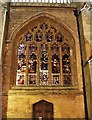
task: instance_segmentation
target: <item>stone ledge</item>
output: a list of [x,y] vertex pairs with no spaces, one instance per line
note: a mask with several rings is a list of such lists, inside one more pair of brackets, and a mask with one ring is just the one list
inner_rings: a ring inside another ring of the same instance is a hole
[[14,86],[10,89],[13,90],[78,90],[78,87],[68,86],[70,87],[58,86]]
[[28,2],[14,2],[10,3],[10,6],[13,7],[17,6],[20,7],[18,6],[25,7],[23,6],[28,7],[34,7],[32,6],[36,7],[39,6],[37,7],[41,6],[44,7],[42,6],[47,7],[56,7],[69,8],[67,7],[72,8],[76,8],[76,4],[72,3],[74,4],[62,3],[38,3],[32,2],[34,3]]
[[8,95],[13,94],[22,94],[23,95],[24,94],[29,95],[33,94],[31,95],[35,94],[33,95],[41,94],[45,94],[43,95],[48,94],[54,94],[52,95],[57,94],[66,95],[70,94],[68,95],[72,95],[77,94],[75,95],[79,94],[83,94],[83,91],[81,91],[76,87],[68,87],[70,88],[66,87],[13,87],[11,88],[13,89],[9,90]]

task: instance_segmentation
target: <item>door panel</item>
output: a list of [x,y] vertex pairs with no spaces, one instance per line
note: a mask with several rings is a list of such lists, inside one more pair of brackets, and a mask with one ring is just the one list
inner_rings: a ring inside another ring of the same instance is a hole
[[38,102],[33,105],[33,116],[34,120],[53,120],[53,104],[48,102],[44,100],[42,100]]

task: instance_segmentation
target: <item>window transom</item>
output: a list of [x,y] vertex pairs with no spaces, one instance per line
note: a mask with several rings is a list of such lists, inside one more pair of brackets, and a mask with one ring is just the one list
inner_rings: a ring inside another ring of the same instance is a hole
[[22,35],[22,38],[21,43],[18,44],[17,55],[17,68],[16,85],[17,85],[21,86],[26,85],[51,86],[55,86],[59,85],[64,86],[71,86],[72,84],[72,77],[71,62],[70,47],[68,42],[64,37],[61,32],[49,24],[47,23],[43,23],[39,24],[30,30],[29,30]]

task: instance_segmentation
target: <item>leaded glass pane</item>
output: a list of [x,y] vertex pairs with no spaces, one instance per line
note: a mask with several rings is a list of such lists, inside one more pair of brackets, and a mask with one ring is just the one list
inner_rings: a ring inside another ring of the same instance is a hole
[[29,41],[33,40],[32,39],[32,34],[28,32],[25,36],[24,39],[26,42]]
[[60,65],[59,60],[60,62],[59,57],[59,56],[55,54],[52,56],[52,73],[59,73],[60,71]]
[[46,34],[46,38],[47,42],[52,42],[53,40],[53,33],[49,30]]
[[54,35],[57,31],[54,27],[51,27],[51,30],[53,31]]
[[41,44],[40,50],[41,50],[40,65],[40,85],[47,85],[48,83],[48,48],[47,44],[43,43],[45,44]]
[[59,85],[60,83],[60,60],[59,56],[60,58],[59,53],[59,48],[57,44],[53,44],[51,48],[52,54],[52,81],[53,85]]
[[38,30],[35,35],[35,39],[37,42],[41,42],[42,40],[43,35],[41,31],[39,30]]
[[60,83],[60,75],[56,74],[57,75],[53,74],[52,79],[53,85],[59,85]]
[[34,44],[32,44],[29,46],[28,59],[29,57],[28,62],[28,78],[29,84],[36,84],[37,70],[37,46]]
[[36,79],[37,75],[35,74],[29,74],[28,77],[28,81],[29,79],[28,83],[29,85],[33,85],[37,83],[36,82],[37,77]]
[[18,55],[17,59],[18,63],[17,68],[17,76],[16,85],[20,85],[24,84],[26,77],[26,47],[23,43],[19,45],[21,46],[18,47]]
[[40,85],[48,85],[48,71],[44,70],[45,71],[41,71],[40,74]]
[[63,75],[63,79],[64,83],[63,86],[71,86],[72,85],[71,80],[71,75]]
[[56,41],[59,42],[63,42],[63,38],[61,34],[59,32],[56,36]]
[[70,56],[70,49],[68,45],[69,44],[64,43],[63,47],[62,48],[62,62],[63,76],[63,82],[64,86],[68,86],[71,85],[71,69]]
[[48,24],[44,23],[40,25],[40,28],[43,30],[47,30],[48,28]]

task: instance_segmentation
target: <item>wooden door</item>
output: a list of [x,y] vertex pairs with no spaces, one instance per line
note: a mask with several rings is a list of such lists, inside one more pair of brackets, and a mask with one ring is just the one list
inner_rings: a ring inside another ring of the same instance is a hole
[[36,120],[53,120],[53,104],[48,102],[44,100],[42,100],[38,102],[33,105],[33,119]]

